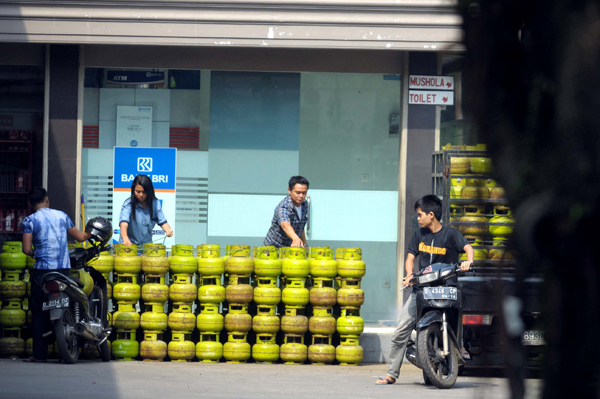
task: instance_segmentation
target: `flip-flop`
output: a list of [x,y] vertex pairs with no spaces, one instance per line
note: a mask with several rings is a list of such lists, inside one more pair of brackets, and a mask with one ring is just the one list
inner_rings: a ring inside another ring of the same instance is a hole
[[45,363],[48,361],[44,359],[36,359],[31,356],[31,357],[24,359],[23,358],[23,362],[41,363]]
[[[374,383],[377,385],[388,385],[395,384],[396,380],[392,381],[392,377],[386,376],[385,377],[381,377]],[[383,382],[380,382],[381,381]]]

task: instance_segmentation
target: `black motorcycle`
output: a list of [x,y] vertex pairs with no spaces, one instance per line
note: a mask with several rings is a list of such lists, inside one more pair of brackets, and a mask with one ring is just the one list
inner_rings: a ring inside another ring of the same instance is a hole
[[88,296],[84,290],[86,284],[76,277],[65,275],[59,272],[46,273],[42,281],[42,289],[46,295],[46,299],[42,306],[43,311],[49,311],[55,337],[61,358],[66,364],[73,364],[77,362],[81,347],[97,346],[102,361],[108,361],[112,358],[107,340],[111,332],[108,321],[108,308],[107,283],[102,274],[86,264],[99,256],[100,252],[107,250],[106,244],[112,236],[112,227],[109,221],[100,216],[89,221],[86,226],[86,232],[90,233],[91,237],[89,241],[92,245],[88,248],[75,248],[69,252],[71,270],[82,270],[90,275],[94,285]]
[[462,305],[461,292],[454,286],[447,286],[447,281],[461,273],[460,265],[438,263],[425,268],[412,278],[410,286],[416,287],[417,325],[416,324],[417,336],[416,342],[409,342],[406,353],[406,358],[413,364],[422,369],[425,383],[441,389],[448,389],[453,387],[459,374],[459,368],[465,364],[460,352],[462,337]]

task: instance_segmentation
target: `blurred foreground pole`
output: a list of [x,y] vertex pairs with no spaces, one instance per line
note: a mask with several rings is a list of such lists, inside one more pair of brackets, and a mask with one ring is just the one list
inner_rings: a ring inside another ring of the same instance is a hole
[[[466,113],[473,117],[494,160],[496,177],[505,188],[511,205],[516,211],[517,225],[514,242],[518,253],[518,280],[525,278],[533,268],[541,268],[546,282],[543,301],[547,348],[543,372],[544,383],[543,398],[593,398],[599,396],[600,324],[600,2],[589,0],[482,0],[478,2],[460,0],[460,10],[463,16],[468,52],[464,83]],[[513,398],[522,397],[523,356],[518,337],[509,340],[508,357]],[[517,282],[513,300],[523,296],[522,285]]]

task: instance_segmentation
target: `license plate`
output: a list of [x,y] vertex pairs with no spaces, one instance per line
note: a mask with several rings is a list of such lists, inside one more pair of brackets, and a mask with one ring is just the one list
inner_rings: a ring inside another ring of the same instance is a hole
[[457,300],[457,287],[424,287],[423,291],[424,295],[424,299],[436,299],[453,300]]
[[544,335],[544,331],[534,330],[528,330],[523,333],[521,341],[522,341],[522,345],[527,346],[538,346],[545,345]]
[[69,297],[63,297],[61,298],[53,299],[43,302],[43,311],[49,310],[52,309],[65,308],[69,307]]

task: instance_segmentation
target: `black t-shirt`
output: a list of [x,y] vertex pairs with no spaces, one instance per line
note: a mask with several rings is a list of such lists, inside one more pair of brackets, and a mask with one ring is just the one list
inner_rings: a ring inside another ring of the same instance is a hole
[[[470,244],[457,229],[447,226],[443,226],[441,230],[436,233],[432,233],[428,228],[422,228],[414,232],[407,251],[419,258],[415,273],[423,269],[432,264],[439,263],[444,263],[449,264],[458,262],[459,253],[464,252],[464,246]],[[456,278],[449,280],[449,285],[456,285]]]

